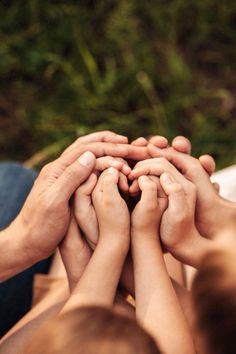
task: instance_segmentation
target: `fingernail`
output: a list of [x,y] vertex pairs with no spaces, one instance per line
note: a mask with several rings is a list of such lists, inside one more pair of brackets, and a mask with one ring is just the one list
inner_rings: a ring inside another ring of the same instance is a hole
[[90,165],[95,159],[95,157],[93,153],[89,151],[88,151],[84,153],[78,158],[80,159],[78,159],[80,164],[86,167]]
[[175,181],[172,176],[171,176],[167,173],[163,173],[161,176],[162,180],[167,184],[171,184],[171,183],[175,182]]

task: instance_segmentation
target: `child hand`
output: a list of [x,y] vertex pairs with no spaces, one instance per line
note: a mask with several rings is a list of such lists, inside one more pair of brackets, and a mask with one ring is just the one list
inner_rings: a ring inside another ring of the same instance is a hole
[[141,198],[134,209],[132,213],[131,220],[131,232],[154,235],[156,240],[160,223],[161,216],[167,205],[167,200],[165,194],[164,194],[158,178],[154,176],[139,176],[138,181],[139,187],[141,191]]
[[92,253],[86,241],[83,239],[76,221],[72,211],[69,227],[65,237],[59,247],[61,255],[67,274],[70,290],[72,291],[79,280],[90,258]]
[[164,172],[160,177],[160,182],[164,190],[168,197],[168,207],[162,217],[160,231],[161,240],[168,251],[176,258],[182,262],[198,268],[199,265],[204,255],[211,250],[213,246],[213,242],[202,237],[197,230],[194,223],[196,196],[196,188],[191,182],[186,180],[184,188],[170,173]]
[[130,218],[129,213],[127,206],[125,202],[121,196],[118,189],[119,175],[118,171],[112,167],[110,167],[101,174],[99,178],[96,186],[93,191],[92,195],[92,199],[96,214],[99,226],[99,243],[104,241],[114,243],[122,243],[127,249],[129,245],[130,222]]
[[74,198],[74,206],[75,218],[90,246],[94,249],[98,241],[98,224],[96,215],[92,201],[92,193],[96,184],[98,179],[97,175],[106,169],[110,167],[114,167],[119,171],[124,171],[119,173],[119,187],[122,191],[127,192],[128,188],[127,178],[126,175],[130,172],[130,168],[125,160],[108,156],[96,159],[96,163],[95,170],[85,182],[79,187],[75,193]]

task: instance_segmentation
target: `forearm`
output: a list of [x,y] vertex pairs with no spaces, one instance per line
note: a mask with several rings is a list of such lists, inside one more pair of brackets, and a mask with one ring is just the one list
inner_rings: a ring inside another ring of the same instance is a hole
[[127,252],[127,250],[117,248],[117,245],[113,246],[111,242],[99,243],[92,256],[84,272],[64,308],[62,313],[82,305],[97,305],[110,306],[113,304],[116,291],[125,259]]
[[[132,235],[132,253],[134,265],[135,288],[136,300],[136,313],[139,320],[148,331],[153,335],[161,349],[166,353],[184,353],[189,354],[194,352],[193,344],[189,329],[167,272],[164,261],[160,245],[155,238],[148,239],[149,235],[137,235]],[[172,337],[170,342],[170,332]]]
[[120,285],[130,294],[134,297],[135,295],[134,278],[133,265],[132,258],[130,253],[129,252],[126,258],[122,272],[120,281]]

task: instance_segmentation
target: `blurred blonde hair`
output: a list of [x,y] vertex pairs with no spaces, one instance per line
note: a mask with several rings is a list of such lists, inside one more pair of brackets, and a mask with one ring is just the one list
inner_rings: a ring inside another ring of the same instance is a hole
[[126,317],[118,314],[109,309],[90,306],[92,307],[82,307],[67,313],[50,321],[39,330],[23,352],[25,354],[102,354],[160,354],[152,337],[132,319]]

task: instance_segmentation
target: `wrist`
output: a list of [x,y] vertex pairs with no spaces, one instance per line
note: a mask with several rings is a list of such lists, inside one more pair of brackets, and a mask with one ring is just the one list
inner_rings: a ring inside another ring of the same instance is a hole
[[142,240],[145,242],[149,241],[152,242],[158,242],[160,245],[160,240],[159,233],[157,227],[147,228],[140,228],[132,227],[131,230],[131,238],[132,242],[138,240],[136,241]]
[[99,241],[96,250],[97,248],[105,250],[110,253],[110,252],[114,254],[120,254],[126,256],[128,252],[130,243],[130,240],[129,235],[124,235],[116,234],[118,235],[106,233],[101,233],[99,237]]
[[16,247],[17,247],[22,258],[23,259],[24,259],[27,266],[30,266],[35,263],[41,260],[42,258],[40,254],[39,255],[39,251],[34,249],[30,242],[32,234],[32,233],[25,223],[22,217],[21,212],[9,227],[9,232],[10,234],[15,235]]
[[18,223],[16,218],[5,230],[1,231],[1,248],[2,252],[1,261],[0,260],[1,266],[0,279],[5,280],[11,277],[27,268],[33,264],[25,249],[23,241],[23,235],[22,230],[18,227]]

